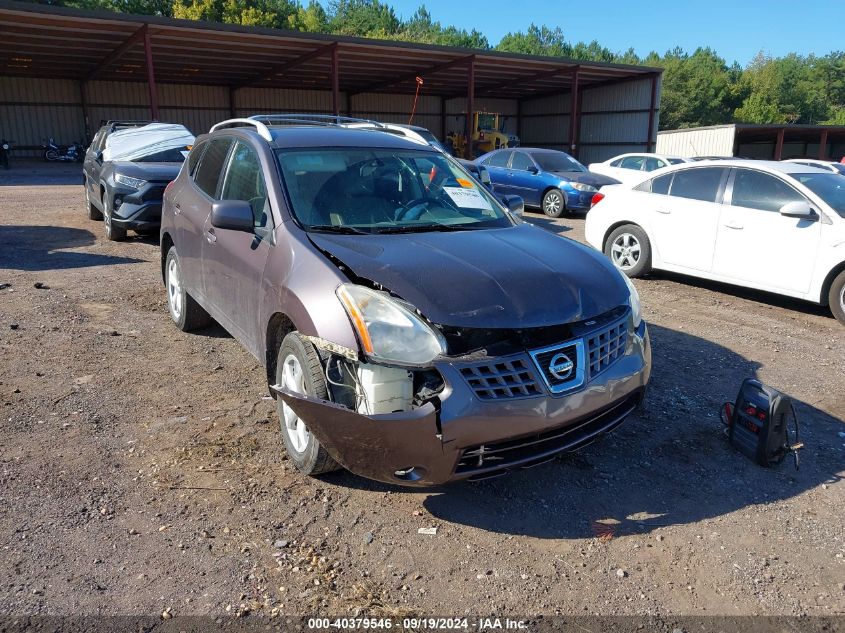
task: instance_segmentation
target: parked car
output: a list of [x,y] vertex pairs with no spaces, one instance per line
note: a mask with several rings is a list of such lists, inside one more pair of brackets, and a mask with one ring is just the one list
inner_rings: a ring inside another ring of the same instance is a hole
[[198,139],[183,170],[165,193],[161,235],[162,270],[170,314],[179,329],[190,330],[216,320],[264,365],[271,393],[277,398],[282,438],[289,457],[303,473],[314,475],[342,466],[368,478],[410,485],[427,485],[493,474],[542,461],[559,452],[575,449],[617,426],[641,402],[651,369],[650,343],[635,288],[604,257],[589,248],[519,220],[442,151],[401,137],[339,126],[315,116],[315,125],[291,124],[289,116],[265,116],[222,122]]
[[86,200],[90,216],[99,214],[103,219],[106,238],[115,241],[124,239],[129,229],[143,234],[156,233],[160,224],[162,198],[165,187],[176,177],[195,138],[187,128],[179,124],[154,123],[145,126],[123,129],[110,134],[104,149],[95,156],[92,162],[99,178],[96,187],[86,186]]
[[842,175],[845,175],[845,164],[822,160],[814,159],[789,159],[783,162],[788,162],[808,166],[814,167]]
[[585,222],[588,243],[605,253],[627,276],[642,276],[652,269],[668,270],[790,296],[829,306],[835,317],[845,324],[845,180],[841,176],[808,166],[788,162],[724,160],[674,166],[661,171],[637,186],[620,185],[602,190]]
[[591,163],[588,167],[589,171],[611,177],[621,182],[636,183],[641,182],[646,178],[648,173],[671,165],[689,162],[688,158],[650,153],[626,153],[599,163]]
[[602,175],[590,173],[584,166],[567,153],[548,149],[521,148],[495,150],[476,159],[476,163],[488,169],[494,191],[498,194],[520,195],[524,200],[525,205],[541,209],[548,216],[556,218],[572,212],[585,212],[589,210],[593,194],[607,184],[618,184],[618,180]]

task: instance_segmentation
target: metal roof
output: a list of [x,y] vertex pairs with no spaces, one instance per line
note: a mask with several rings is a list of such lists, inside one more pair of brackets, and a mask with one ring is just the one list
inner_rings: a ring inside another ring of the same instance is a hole
[[355,94],[366,92],[410,93],[416,89],[415,76],[424,77],[423,94],[450,96],[466,95],[468,61],[474,60],[475,96],[519,98],[567,92],[577,68],[579,87],[623,81],[661,73],[660,69],[641,66],[588,62],[568,59],[321,34],[78,9],[0,0],[0,75],[88,80],[146,81],[145,38],[150,40],[156,82],[328,90],[332,89],[331,56],[338,55],[340,91]]

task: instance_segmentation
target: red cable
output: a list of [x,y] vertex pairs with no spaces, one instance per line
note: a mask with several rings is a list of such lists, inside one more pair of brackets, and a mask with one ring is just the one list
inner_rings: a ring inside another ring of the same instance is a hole
[[424,83],[421,77],[418,76],[415,78],[416,82],[416,91],[412,111],[409,120],[408,124],[411,124],[415,114],[420,88]]

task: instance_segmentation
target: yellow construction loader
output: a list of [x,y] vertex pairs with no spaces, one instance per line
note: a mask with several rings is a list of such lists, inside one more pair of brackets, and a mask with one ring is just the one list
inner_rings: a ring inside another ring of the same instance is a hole
[[466,134],[463,130],[450,132],[447,138],[447,143],[451,144],[455,156],[468,159],[473,159],[483,154],[496,149],[519,146],[519,140],[517,136],[502,132],[500,126],[500,115],[496,113],[481,112],[477,111],[473,113],[472,138],[469,149],[467,145]]

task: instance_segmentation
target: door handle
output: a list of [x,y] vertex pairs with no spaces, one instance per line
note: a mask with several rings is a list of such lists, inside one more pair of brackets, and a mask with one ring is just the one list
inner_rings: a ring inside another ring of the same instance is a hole
[[725,227],[728,228],[736,230],[740,230],[744,228],[743,225],[732,221],[724,224]]
[[658,208],[654,210],[658,213],[667,215],[672,213],[671,210]]
[[211,228],[206,231],[206,238],[209,243],[213,243],[216,242],[217,238],[216,234],[213,228]]

